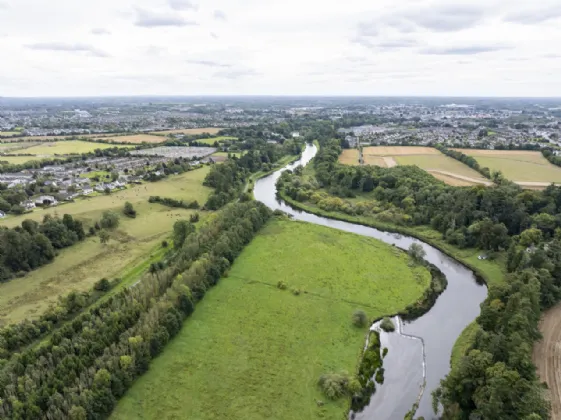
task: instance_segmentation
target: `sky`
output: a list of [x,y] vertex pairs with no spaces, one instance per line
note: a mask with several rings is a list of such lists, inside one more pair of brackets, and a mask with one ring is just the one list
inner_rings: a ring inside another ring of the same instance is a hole
[[561,0],[473,0],[469,1],[377,0],[106,0],[87,1],[67,0],[0,0],[0,96],[110,96],[133,95],[344,95],[387,96],[561,96]]

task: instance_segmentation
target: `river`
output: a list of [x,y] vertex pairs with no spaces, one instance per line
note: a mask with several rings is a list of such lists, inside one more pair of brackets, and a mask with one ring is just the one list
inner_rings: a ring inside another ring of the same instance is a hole
[[[371,237],[406,250],[413,242],[422,245],[426,253],[425,259],[439,268],[448,280],[448,285],[429,312],[412,322],[403,322],[396,318],[399,328],[393,333],[381,333],[382,345],[390,350],[384,360],[385,376],[384,385],[378,385],[369,405],[360,413],[352,413],[352,417],[359,420],[398,420],[403,418],[420,396],[419,406],[415,417],[423,416],[427,420],[437,418],[432,409],[432,392],[449,371],[451,351],[456,340],[466,326],[478,316],[480,311],[480,304],[487,296],[486,286],[478,282],[472,271],[437,249],[415,238],[341,221],[337,221],[294,209],[278,198],[276,194],[276,182],[284,170],[308,164],[318,151],[316,145],[307,145],[299,160],[272,174],[257,181],[254,187],[254,197],[274,210],[279,209],[293,216],[294,219]],[[422,385],[426,382],[424,392]]]

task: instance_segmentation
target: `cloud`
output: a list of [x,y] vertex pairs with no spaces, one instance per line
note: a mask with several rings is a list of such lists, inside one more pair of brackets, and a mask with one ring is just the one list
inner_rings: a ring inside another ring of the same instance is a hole
[[438,32],[452,32],[470,28],[478,24],[484,17],[484,10],[473,6],[461,5],[442,5],[444,6],[427,8],[413,12],[408,12],[404,14],[404,18],[422,28]]
[[196,21],[190,21],[185,19],[180,16],[173,14],[167,14],[151,12],[143,9],[136,8],[137,16],[135,23],[136,26],[149,28],[156,27],[164,27],[168,26],[173,27],[182,27],[192,25],[197,25]]
[[561,17],[561,5],[553,5],[550,7],[544,7],[533,9],[517,10],[506,15],[503,20],[508,22],[531,25],[555,19]]
[[210,36],[214,39],[218,39],[218,35],[216,33],[212,32],[211,31]]
[[26,45],[27,48],[35,50],[51,51],[70,52],[77,52],[86,53],[89,55],[99,57],[108,57],[109,55],[105,52],[87,44],[82,44],[78,43],[74,44],[70,44],[55,42],[49,42],[45,43],[38,43]]
[[418,44],[416,40],[403,38],[399,39],[389,39],[377,41],[377,40],[367,37],[354,37],[351,41],[358,44],[370,49],[383,49],[388,50],[395,49],[416,47]]
[[216,72],[214,76],[222,78],[234,80],[247,77],[260,75],[261,74],[252,69],[236,69],[232,70],[227,70]]
[[490,45],[486,46],[482,45],[473,45],[471,46],[440,47],[431,47],[425,48],[420,51],[422,54],[431,55],[472,55],[489,52],[493,52],[503,50],[509,48],[509,47],[498,45]]
[[561,58],[561,54],[549,53],[551,54],[545,54],[541,57],[548,58]]
[[171,8],[175,10],[194,10],[194,11],[198,10],[198,5],[189,0],[168,0],[168,3]]
[[228,68],[232,67],[232,65],[215,61],[209,60],[187,60],[188,63],[193,64],[211,67]]
[[97,35],[110,35],[111,33],[111,32],[103,28],[93,28],[91,31],[92,34]]
[[0,9],[8,9],[9,7],[9,6],[6,2],[0,1]]
[[219,10],[215,10],[213,14],[213,17],[217,20],[221,20],[225,21],[227,20],[227,16],[226,15],[223,11]]

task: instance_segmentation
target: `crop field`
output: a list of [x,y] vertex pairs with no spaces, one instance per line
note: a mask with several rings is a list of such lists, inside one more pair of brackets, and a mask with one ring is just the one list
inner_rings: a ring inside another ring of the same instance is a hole
[[358,165],[359,163],[359,153],[357,149],[344,149],[342,153],[339,157],[339,162],[343,164],[350,165]]
[[213,135],[218,133],[223,128],[209,127],[204,128],[181,129],[179,129],[160,131],[153,132],[153,134],[165,134],[163,135],[172,134],[179,134],[196,135],[206,133]]
[[[39,157],[43,157],[57,155],[65,155],[78,154],[90,152],[96,149],[105,149],[115,147],[115,145],[106,144],[83,141],[63,141],[59,142],[46,143],[27,148],[20,152],[22,153],[34,155]],[[15,151],[12,150],[8,153],[17,154],[21,151]]]
[[[112,420],[169,418],[248,420],[253,419],[343,419],[348,408],[346,400],[330,401],[318,390],[317,383],[320,374],[344,370],[355,373],[367,331],[351,324],[352,312],[361,308],[371,318],[394,312],[417,300],[430,282],[430,274],[424,268],[408,266],[409,256],[392,247],[372,239],[319,226],[285,220],[274,220],[268,224],[236,260],[228,276],[207,293],[178,335],[152,363],[148,372],[138,379],[121,400],[111,416]],[[283,291],[276,286],[280,280],[289,286]],[[292,289],[299,289],[300,295],[293,294]]]
[[[62,294],[66,294],[71,290],[89,290],[95,282],[104,277],[111,278],[118,277],[126,268],[139,263],[148,257],[150,253],[171,231],[175,220],[188,218],[194,211],[177,208],[170,208],[154,203],[148,203],[148,198],[154,194],[179,199],[198,200],[202,205],[208,196],[210,189],[201,185],[209,170],[209,166],[192,171],[157,182],[138,185],[112,194],[81,199],[75,202],[44,210],[36,209],[32,213],[20,216],[6,218],[0,222],[2,226],[14,227],[26,219],[41,221],[46,214],[70,214],[84,222],[86,230],[101,217],[102,211],[113,210],[121,214],[120,225],[117,230],[111,233],[112,237],[108,244],[102,245],[97,237],[90,238],[69,248],[62,250],[54,262],[38,269],[25,276],[0,285],[0,325],[36,317]],[[139,215],[134,219],[126,218],[121,212],[126,201],[131,202]]]
[[504,176],[524,187],[544,187],[552,183],[561,183],[561,169],[547,161],[540,152],[534,151],[489,150],[461,149],[455,149],[467,155],[473,156],[482,167],[487,167],[492,171],[501,171]]
[[136,134],[134,135],[110,136],[96,137],[97,139],[117,143],[131,144],[152,143],[161,143],[166,141],[168,139],[164,136],[159,136],[147,134]]
[[378,147],[368,147],[363,150],[363,154],[366,164],[372,164],[384,167],[391,167],[397,165],[415,165],[428,172],[437,178],[450,185],[459,186],[468,186],[477,184],[490,185],[492,184],[476,171],[458,161],[443,154],[436,149],[428,147],[384,146]]

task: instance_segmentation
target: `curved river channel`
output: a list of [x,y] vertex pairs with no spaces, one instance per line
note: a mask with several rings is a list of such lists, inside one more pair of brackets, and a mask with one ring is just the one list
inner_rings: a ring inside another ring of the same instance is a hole
[[317,147],[309,144],[298,161],[256,182],[254,188],[254,197],[274,210],[279,209],[293,216],[294,219],[371,237],[406,250],[413,243],[421,244],[426,252],[425,259],[439,268],[448,280],[448,285],[429,312],[414,321],[405,323],[398,319],[398,325],[394,333],[381,333],[382,347],[388,347],[389,352],[384,359],[385,376],[384,385],[378,385],[369,405],[362,412],[350,414],[354,419],[384,420],[401,420],[420,397],[419,406],[415,417],[424,416],[426,420],[437,418],[432,409],[432,392],[449,371],[451,351],[456,340],[466,326],[476,318],[480,311],[480,304],[487,295],[486,287],[477,280],[473,272],[437,249],[415,238],[341,221],[329,219],[294,209],[276,197],[276,182],[284,170],[293,169],[299,165],[306,166],[317,152]]

